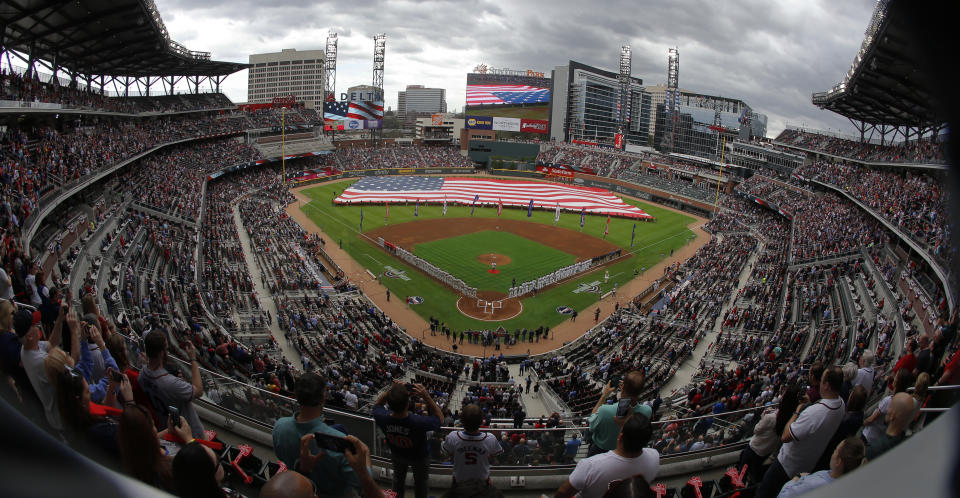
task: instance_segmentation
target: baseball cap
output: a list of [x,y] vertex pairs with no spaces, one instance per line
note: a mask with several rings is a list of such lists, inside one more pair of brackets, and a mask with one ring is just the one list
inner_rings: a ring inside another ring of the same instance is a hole
[[21,308],[15,314],[13,320],[13,326],[16,333],[19,338],[24,337],[30,330],[33,324],[37,322],[34,321],[34,312]]

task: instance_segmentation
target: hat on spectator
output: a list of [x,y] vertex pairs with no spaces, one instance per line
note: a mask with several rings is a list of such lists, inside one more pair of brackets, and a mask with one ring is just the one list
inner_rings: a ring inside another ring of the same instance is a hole
[[99,330],[100,324],[97,315],[93,313],[87,313],[82,316],[82,320],[90,325],[96,326]]
[[13,320],[13,326],[16,333],[19,338],[24,337],[30,330],[34,323],[34,313],[28,310],[21,308],[15,313]]

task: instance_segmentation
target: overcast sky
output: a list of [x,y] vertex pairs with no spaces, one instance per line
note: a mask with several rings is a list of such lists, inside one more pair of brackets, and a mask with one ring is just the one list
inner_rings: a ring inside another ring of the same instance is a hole
[[[818,109],[811,104],[811,92],[826,90],[841,80],[859,49],[875,0],[739,0],[731,3],[713,0],[631,1],[497,1],[475,0],[373,2],[368,0],[344,2],[277,0],[268,3],[261,0],[155,0],[172,38],[193,50],[211,51],[214,59],[248,63],[248,54],[278,51],[283,48],[324,49],[328,30],[339,32],[337,94],[354,85],[372,83],[373,34],[387,34],[384,85],[387,105],[396,108],[397,91],[412,83],[447,89],[448,110],[463,110],[466,74],[480,62],[496,68],[529,69],[546,72],[571,60],[611,70],[617,69],[620,45],[632,46],[632,74],[648,84],[665,83],[667,49],[676,46],[680,53],[680,87],[690,91],[742,99],[756,111],[769,116],[768,136],[775,136],[788,124],[849,132],[853,130],[845,118]],[[246,70],[230,76],[223,85],[226,93],[234,102],[246,102]]]

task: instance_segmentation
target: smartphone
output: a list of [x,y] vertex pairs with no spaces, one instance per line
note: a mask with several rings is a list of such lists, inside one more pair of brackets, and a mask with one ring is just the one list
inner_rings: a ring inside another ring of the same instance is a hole
[[120,372],[116,370],[111,369],[110,371],[109,369],[110,376],[113,381],[117,383],[121,383],[123,379],[124,375]]
[[181,426],[179,409],[171,405],[172,406],[168,406],[168,411],[171,417],[173,426],[178,428]]
[[616,412],[616,417],[623,417],[627,416],[630,412],[631,408],[631,399],[625,398],[619,400]]
[[342,453],[349,449],[353,453],[355,453],[355,449],[353,443],[343,438],[319,432],[315,432],[315,441],[318,447],[323,450],[332,451]]
[[621,375],[617,374],[615,374],[610,377],[610,386],[616,389],[620,387],[619,386],[621,379]]

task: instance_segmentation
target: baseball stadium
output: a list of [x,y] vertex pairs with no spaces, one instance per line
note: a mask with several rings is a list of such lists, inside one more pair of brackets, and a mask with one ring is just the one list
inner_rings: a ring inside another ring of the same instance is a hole
[[[881,0],[869,9],[822,7],[868,27],[854,42],[839,35],[829,45],[854,59],[848,71],[828,73],[835,86],[807,88],[795,120],[826,115],[850,124],[856,134],[792,124],[782,111],[793,87],[774,98],[727,77],[701,92],[695,77],[680,84],[680,51],[627,32],[600,37],[610,58],[584,47],[538,48],[539,68],[520,70],[479,64],[466,72],[463,93],[411,84],[387,102],[407,68],[388,73],[387,56],[418,61],[409,25],[373,35],[372,84],[346,86],[358,57],[356,29],[331,28],[321,49],[252,54],[242,63],[233,49],[193,51],[171,37],[201,22],[213,32],[243,23],[249,51],[263,49],[274,5],[203,17],[226,6],[161,4],[171,29],[153,0],[8,1],[0,7],[0,406],[4,496],[353,497],[736,497],[959,496],[960,346],[957,330],[956,147],[949,129],[958,107],[941,62],[950,58],[951,15],[898,0]],[[462,86],[465,66],[439,54],[424,74],[454,74]],[[443,50],[504,57],[494,42],[462,50],[456,35]],[[684,75],[704,72],[695,39]],[[537,15],[578,16],[561,4],[537,8]],[[337,17],[312,18],[305,6],[301,20],[323,27]],[[294,40],[304,32],[292,21],[280,30]],[[233,95],[245,71],[247,102]],[[463,97],[452,113],[445,99]]]

